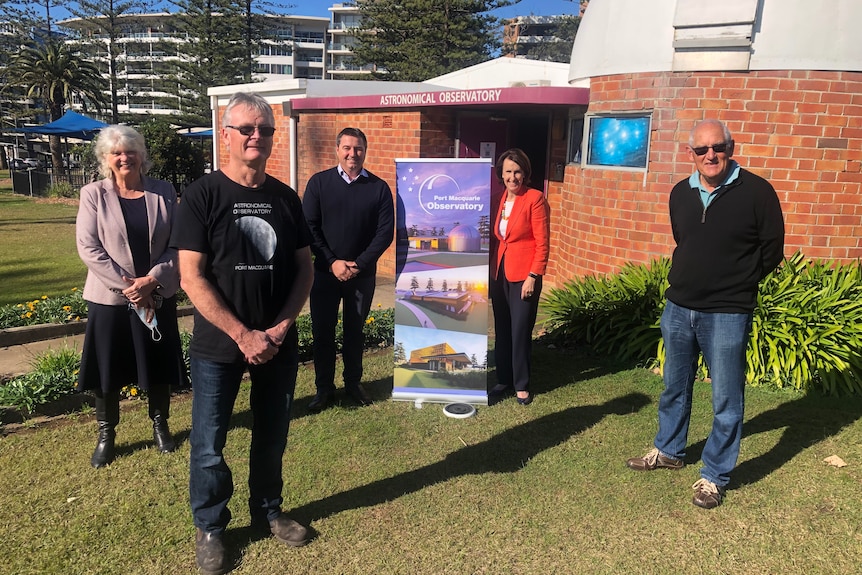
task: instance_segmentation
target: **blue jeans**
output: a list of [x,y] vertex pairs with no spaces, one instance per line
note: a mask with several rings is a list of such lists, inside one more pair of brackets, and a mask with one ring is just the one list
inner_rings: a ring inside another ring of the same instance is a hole
[[205,531],[222,534],[231,518],[228,503],[234,491],[231,471],[223,456],[232,413],[244,371],[248,367],[251,380],[250,405],[253,418],[252,435],[249,459],[249,506],[253,520],[277,518],[281,511],[283,481],[282,474],[282,459],[286,447],[298,362],[296,349],[283,348],[272,360],[262,365],[252,366],[241,363],[223,363],[191,358],[191,371],[193,392],[189,491],[194,524]]
[[739,453],[744,412],[745,356],[752,319],[751,313],[711,313],[694,311],[667,301],[660,323],[666,354],[663,377],[665,388],[660,397],[658,406],[659,426],[654,445],[663,455],[684,460],[691,414],[693,385],[699,356],[702,351],[712,382],[713,425],[702,453],[701,476],[719,486],[728,485],[730,473],[736,465]]

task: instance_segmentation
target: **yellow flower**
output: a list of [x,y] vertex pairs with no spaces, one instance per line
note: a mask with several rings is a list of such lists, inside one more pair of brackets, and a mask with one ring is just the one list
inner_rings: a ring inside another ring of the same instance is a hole
[[71,306],[66,305],[65,307],[64,305],[62,309],[67,312],[70,312],[71,310]]
[[137,389],[133,387],[132,387],[129,392],[130,396],[134,396],[133,397],[137,395]]
[[25,315],[24,317],[28,318],[28,319],[32,317],[33,313],[28,311]]
[[48,298],[48,296],[46,295],[44,295],[40,298],[43,300],[47,300]]
[[78,288],[76,287],[74,287],[70,290],[74,292],[78,290]]
[[381,302],[380,304],[379,302],[377,305],[378,308],[381,308],[382,306]]

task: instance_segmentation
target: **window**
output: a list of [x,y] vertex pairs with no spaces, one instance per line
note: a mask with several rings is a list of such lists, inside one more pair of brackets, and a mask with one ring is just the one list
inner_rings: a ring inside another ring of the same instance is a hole
[[585,164],[589,166],[602,166],[618,168],[646,169],[648,160],[651,116],[647,115],[617,115],[613,116],[586,116],[587,135]]
[[584,119],[582,116],[577,118],[570,118],[569,133],[568,152],[567,159],[568,163],[580,164],[582,159],[582,154],[581,150],[583,141]]

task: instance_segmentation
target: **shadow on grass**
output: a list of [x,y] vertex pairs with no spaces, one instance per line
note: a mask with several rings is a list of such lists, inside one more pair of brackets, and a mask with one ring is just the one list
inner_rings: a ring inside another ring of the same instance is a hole
[[426,487],[461,476],[491,473],[512,473],[522,469],[527,462],[542,452],[565,442],[573,436],[591,428],[609,414],[625,415],[637,412],[652,401],[642,393],[631,393],[597,405],[587,405],[568,408],[509,429],[486,441],[459,449],[438,462],[330,496],[290,511],[291,517],[305,524],[348,510],[374,506],[420,490]]
[[[807,395],[787,402],[777,407],[756,415],[743,423],[743,439],[762,433],[785,428],[776,444],[766,452],[741,462],[733,471],[730,488],[756,483],[780,468],[804,450],[836,434],[862,417],[862,397],[838,398]],[[701,457],[706,439],[690,446],[686,459],[690,461],[698,461]]]

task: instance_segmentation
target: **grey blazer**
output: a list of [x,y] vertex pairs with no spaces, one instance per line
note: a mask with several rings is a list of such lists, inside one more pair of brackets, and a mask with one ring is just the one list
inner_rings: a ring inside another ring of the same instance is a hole
[[[76,238],[78,253],[88,270],[83,296],[86,301],[106,305],[122,305],[128,303],[122,292],[128,285],[122,277],[135,278],[132,254],[129,246],[127,230],[118,195],[112,179],[104,179],[86,185],[81,189],[79,208],[76,223]],[[177,204],[177,196],[172,183],[145,177],[143,181],[148,218],[150,247],[150,269],[147,275],[156,279],[160,285],[156,292],[164,297],[172,297],[179,287],[179,276],[176,250],[168,247],[174,211]]]

